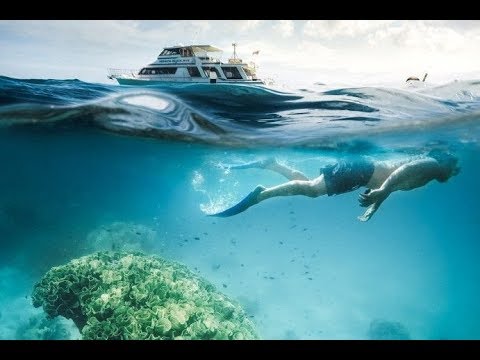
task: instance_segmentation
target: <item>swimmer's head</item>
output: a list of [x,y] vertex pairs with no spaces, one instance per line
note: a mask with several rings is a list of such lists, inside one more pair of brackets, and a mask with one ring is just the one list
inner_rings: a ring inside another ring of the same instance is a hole
[[460,167],[458,165],[458,158],[450,152],[446,150],[434,149],[429,152],[427,156],[434,158],[439,164],[442,168],[442,174],[437,181],[443,182],[447,181],[450,177],[458,175],[460,171]]

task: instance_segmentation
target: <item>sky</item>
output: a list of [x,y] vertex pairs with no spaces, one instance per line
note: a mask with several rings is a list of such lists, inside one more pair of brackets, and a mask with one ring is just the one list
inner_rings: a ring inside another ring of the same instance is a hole
[[[136,69],[154,61],[164,47],[181,44],[208,44],[224,49],[222,59],[226,61],[233,53],[232,43],[237,42],[237,54],[246,62],[254,60],[258,67],[258,76],[273,79],[277,82],[291,84],[315,83],[376,84],[402,85],[409,76],[421,77],[428,71],[428,81],[435,84],[445,83],[457,79],[480,79],[480,20],[270,20],[33,20],[2,20],[0,26],[0,75],[19,78],[33,78],[78,79],[89,82],[114,83],[107,78],[107,68]],[[259,49],[259,55],[251,55]]]

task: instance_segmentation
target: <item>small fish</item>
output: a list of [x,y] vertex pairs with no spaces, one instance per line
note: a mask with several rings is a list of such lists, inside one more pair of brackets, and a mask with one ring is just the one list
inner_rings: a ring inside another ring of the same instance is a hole
[[194,237],[195,240],[200,240],[200,238],[198,237]]
[[227,288],[227,284],[224,283],[222,284],[224,288]]
[[137,235],[141,235],[141,232],[136,232]]

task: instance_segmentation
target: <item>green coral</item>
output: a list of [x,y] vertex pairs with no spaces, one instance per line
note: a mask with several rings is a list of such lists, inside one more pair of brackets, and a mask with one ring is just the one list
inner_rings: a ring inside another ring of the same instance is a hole
[[134,253],[118,252],[114,253],[99,252],[94,254],[76,259],[65,265],[53,268],[35,285],[32,296],[34,307],[43,306],[44,311],[51,317],[60,315],[73,320],[81,332],[84,339],[258,339],[254,326],[240,306],[216,290],[214,286],[189,270],[186,266],[157,257]]

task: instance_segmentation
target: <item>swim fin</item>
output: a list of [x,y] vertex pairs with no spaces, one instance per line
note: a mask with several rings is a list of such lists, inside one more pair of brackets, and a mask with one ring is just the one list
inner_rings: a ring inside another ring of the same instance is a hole
[[214,214],[210,214],[207,216],[225,217],[229,217],[240,213],[244,211],[258,202],[256,200],[259,193],[266,189],[262,186],[257,186],[252,192],[248,194],[245,198],[235,205],[221,212]]

